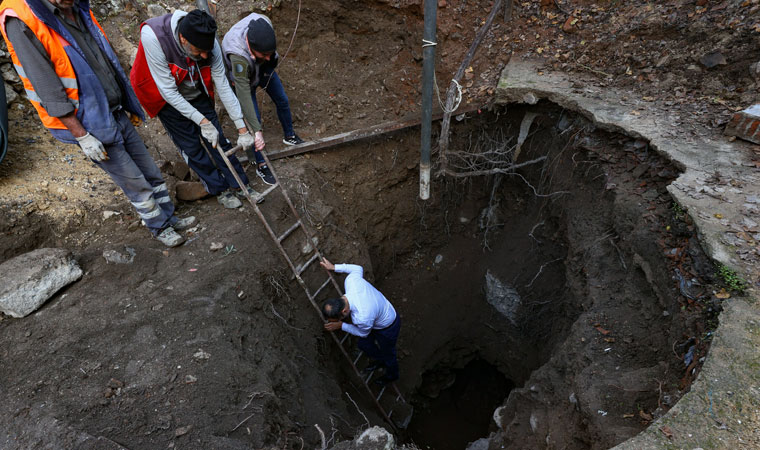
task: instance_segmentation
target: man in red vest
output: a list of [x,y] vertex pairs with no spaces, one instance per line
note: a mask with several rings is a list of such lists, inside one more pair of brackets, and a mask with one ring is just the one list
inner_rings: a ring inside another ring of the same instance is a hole
[[[238,144],[246,150],[254,145],[254,138],[245,125],[240,105],[227,80],[220,47],[215,38],[217,28],[215,20],[205,12],[196,9],[189,13],[179,10],[173,13],[150,19],[142,24],[140,44],[130,76],[130,80],[142,105],[151,117],[158,117],[187,163],[199,175],[208,193],[217,196],[219,203],[228,208],[236,208],[243,205],[233,193],[243,196],[236,180],[217,150],[218,145],[226,151],[233,146],[224,136],[214,106],[213,98],[216,89],[239,133]],[[249,193],[259,202],[264,200],[250,185],[243,168],[235,156],[230,156],[230,162]],[[213,162],[202,143],[201,138],[212,155]]]
[[13,62],[30,100],[44,125],[59,141],[78,145],[93,162],[107,172],[129,199],[144,223],[158,240],[170,247],[180,245],[185,239],[175,231],[189,227],[195,221],[194,217],[179,219],[174,215],[174,206],[160,172],[130,120],[143,120],[142,110],[121,66],[102,29],[90,10],[88,0],[4,0],[0,6],[0,26]]

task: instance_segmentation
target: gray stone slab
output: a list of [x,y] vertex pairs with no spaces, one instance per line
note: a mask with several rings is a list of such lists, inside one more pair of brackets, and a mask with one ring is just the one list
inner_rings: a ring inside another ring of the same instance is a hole
[[24,317],[36,310],[58,291],[65,286],[79,279],[82,275],[82,270],[67,249],[44,248],[35,250],[8,260],[0,265],[0,276],[4,282],[0,285],[0,311],[11,316],[19,318]]
[[[758,222],[757,209],[745,207],[760,194],[760,174],[751,161],[747,144],[720,137],[696,137],[678,116],[678,111],[660,109],[653,103],[639,99],[635,92],[621,92],[597,85],[595,79],[547,71],[535,62],[514,58],[504,69],[496,93],[497,103],[535,104],[543,98],[585,116],[601,129],[649,141],[650,146],[684,171],[667,189],[695,222],[703,248],[712,258],[737,270],[751,285],[744,299],[735,297],[725,302],[711,348],[701,372],[688,393],[665,415],[653,423],[643,432],[615,447],[621,449],[760,448],[760,305],[756,288],[760,274],[760,263],[756,257],[748,258],[724,237],[734,235],[748,220]],[[726,183],[723,187],[711,182],[717,173]]]

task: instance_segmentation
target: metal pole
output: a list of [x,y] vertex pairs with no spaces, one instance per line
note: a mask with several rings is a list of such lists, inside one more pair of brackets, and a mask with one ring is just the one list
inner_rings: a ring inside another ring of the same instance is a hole
[[437,0],[424,0],[423,63],[422,90],[421,148],[420,171],[420,198],[426,201],[430,196],[430,178],[431,166],[430,159],[431,147],[433,81],[435,66]]

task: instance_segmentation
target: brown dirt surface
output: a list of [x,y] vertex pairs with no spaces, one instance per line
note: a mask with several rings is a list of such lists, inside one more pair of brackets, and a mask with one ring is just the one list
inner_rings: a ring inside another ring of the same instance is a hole
[[[118,188],[75,147],[58,143],[43,129],[28,102],[24,99],[10,106],[10,149],[0,168],[0,262],[38,247],[59,246],[71,249],[85,272],[83,279],[60,292],[39,311],[22,320],[0,316],[0,448],[297,448],[321,445],[314,424],[321,424],[332,445],[364,426],[364,415],[381,424],[368,402],[351,403],[363,394],[340,365],[339,354],[321,330],[319,319],[290,278],[287,268],[250,207],[226,211],[213,199],[178,204],[178,213],[200,219],[182,247],[166,250],[139,224],[133,209]],[[599,82],[670,109],[681,118],[684,134],[719,134],[732,113],[758,100],[757,82],[748,71],[760,42],[760,3],[756,1],[537,1],[513,2],[511,22],[498,16],[462,81],[464,105],[488,108],[499,74],[512,55],[542,57],[547,67],[599,77]],[[417,132],[405,132],[354,144],[340,150],[277,161],[274,166],[328,256],[365,265],[368,277],[393,299],[405,321],[400,354],[402,369],[415,374],[401,383],[406,390],[418,387],[421,374],[442,347],[416,332],[432,316],[457,316],[461,306],[449,300],[469,288],[440,282],[455,279],[462,269],[480,278],[486,266],[500,264],[496,252],[485,252],[477,215],[491,196],[486,186],[436,184],[450,195],[428,205],[417,199]],[[278,69],[291,102],[296,130],[306,141],[402,118],[419,112],[422,26],[421,1],[290,0],[268,5],[285,59]],[[557,435],[573,448],[600,448],[636,434],[666,407],[650,376],[666,366],[664,384],[675,400],[695,376],[678,365],[685,349],[662,365],[661,342],[680,342],[707,331],[706,306],[678,296],[676,282],[657,287],[677,299],[666,319],[659,307],[631,320],[619,319],[639,312],[635,300],[620,305],[611,298],[592,304],[582,298],[571,299],[574,320],[532,329],[545,345],[500,353],[500,337],[510,330],[493,320],[486,332],[491,340],[482,350],[520,386],[543,363],[538,379],[561,386],[560,372],[586,377],[642,369],[621,392],[622,404],[597,396],[598,404],[584,405],[616,416],[614,426],[600,434],[598,424],[561,409],[554,421],[592,430],[582,439]],[[651,240],[646,251],[663,257],[661,271],[681,267],[689,277],[705,274],[690,224],[672,220],[671,206],[663,189],[671,174],[658,178],[655,186],[642,185],[630,172],[639,161],[626,140],[617,149],[624,157],[611,159],[601,147],[588,146],[585,152],[610,167],[609,180],[628,189],[614,205],[627,221],[620,229],[640,227]],[[628,284],[616,250],[587,247],[609,230],[576,241],[577,248],[564,248],[556,236],[577,234],[585,219],[579,214],[561,226],[558,217],[545,237],[557,245],[539,256],[568,257],[567,268],[550,272],[550,278],[596,295],[594,283],[619,283],[623,297],[644,289],[645,278]],[[441,97],[491,6],[489,2],[439,0],[436,76]],[[148,2],[96,1],[94,9],[127,69],[136,49],[139,23],[148,17]],[[157,120],[149,120],[139,131],[172,185],[177,181],[170,167],[181,159]],[[280,148],[281,132],[270,100],[259,92],[268,148]],[[532,393],[524,390],[508,406],[516,440],[529,434],[530,419],[520,407]],[[222,31],[251,11],[241,3],[219,2],[218,20]],[[436,319],[430,329],[446,341],[469,340],[466,330]],[[132,265],[107,264],[101,254],[106,250],[125,251],[125,245],[137,253]],[[283,202],[269,198],[263,206],[280,227],[290,218]],[[702,56],[718,50],[728,63],[708,69],[699,64]],[[447,302],[413,307],[417,295],[449,295]],[[612,338],[624,352],[645,355],[628,362],[617,353],[604,358]],[[515,276],[526,286],[537,271],[502,269],[502,276]],[[530,254],[531,245],[512,247],[502,242],[497,251]],[[528,235],[535,221],[518,221],[520,234]],[[463,364],[471,350],[465,349],[449,364]],[[657,161],[646,176],[655,176],[663,169]],[[585,344],[563,348],[564,337]],[[589,382],[584,391],[591,396],[599,386]],[[703,357],[707,343],[698,341],[697,354]],[[442,253],[445,269],[431,264]],[[622,251],[636,248],[623,236]],[[514,203],[508,215],[518,214],[522,203]],[[187,3],[169,2],[165,6],[190,8]],[[573,200],[592,204],[592,194]],[[516,360],[528,360],[518,368],[507,369]],[[531,268],[536,269],[543,260],[534,255]],[[489,320],[482,310],[470,319]],[[468,130],[460,132],[460,145],[466,143]],[[600,382],[618,386],[608,374]],[[503,199],[517,201],[523,190]],[[599,257],[589,265],[587,250]],[[663,327],[650,335],[652,321]],[[541,314],[563,312],[536,307]],[[599,275],[612,266],[614,275]]]

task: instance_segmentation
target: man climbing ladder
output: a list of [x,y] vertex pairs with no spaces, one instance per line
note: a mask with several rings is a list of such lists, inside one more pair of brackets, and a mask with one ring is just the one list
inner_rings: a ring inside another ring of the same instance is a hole
[[[358,346],[372,361],[367,369],[372,370],[385,366],[386,373],[375,382],[384,385],[395,381],[399,378],[396,345],[400,330],[400,319],[394,308],[384,295],[363,278],[363,268],[357,265],[347,264],[334,265],[324,258],[319,264],[327,270],[348,274],[344,282],[345,295],[326,300],[322,307],[322,313],[328,322],[323,325],[327,331],[336,331],[340,329],[346,332],[359,337]],[[350,316],[351,323],[344,321]]]

